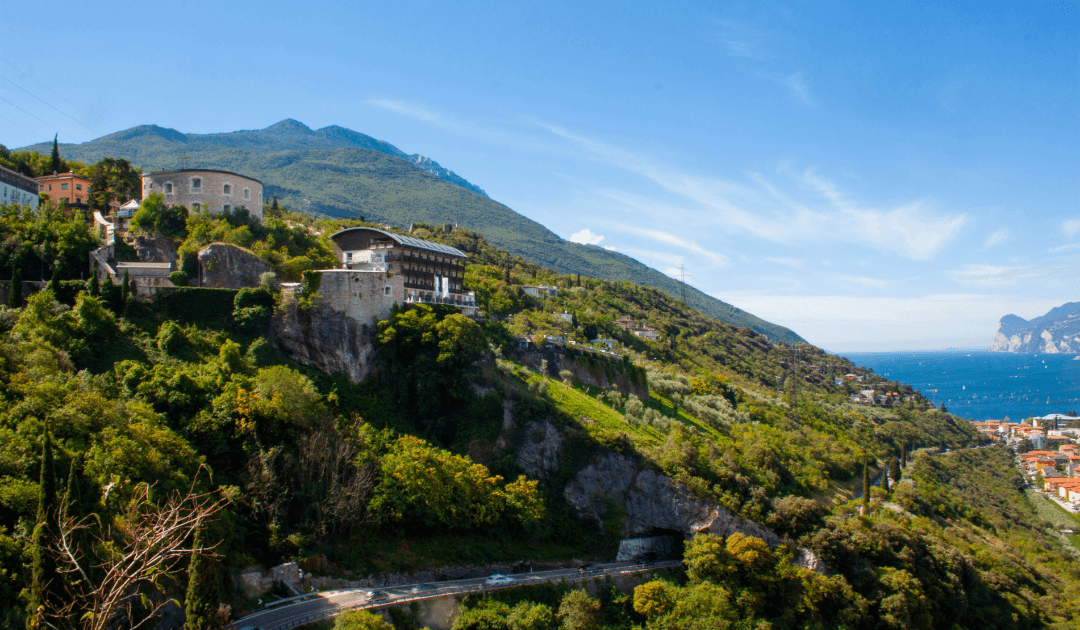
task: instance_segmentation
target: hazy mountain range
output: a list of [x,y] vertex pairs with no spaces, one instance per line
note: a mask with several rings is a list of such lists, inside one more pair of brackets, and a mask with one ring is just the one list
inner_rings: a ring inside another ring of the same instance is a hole
[[[145,171],[178,168],[217,168],[249,175],[264,182],[264,199],[276,198],[290,209],[325,216],[363,216],[368,220],[406,227],[415,221],[437,225],[452,223],[478,232],[490,242],[528,260],[562,273],[576,273],[591,277],[630,281],[662,290],[673,296],[681,296],[682,283],[625,255],[616,252],[566,241],[540,224],[487,197],[483,190],[423,155],[409,155],[389,143],[337,125],[314,130],[290,118],[264,129],[211,134],[188,134],[154,125],[143,125],[80,144],[60,144],[63,158],[91,163],[105,156],[124,158]],[[732,324],[749,327],[777,341],[802,343],[803,339],[791,330],[763,320],[687,285],[685,291],[687,303],[705,314]],[[22,148],[45,153],[51,152],[51,142]]]
[[991,347],[991,351],[1022,353],[1080,353],[1080,302],[1071,302],[1052,309],[1044,315],[1029,320],[1010,314],[1001,318],[999,328]]

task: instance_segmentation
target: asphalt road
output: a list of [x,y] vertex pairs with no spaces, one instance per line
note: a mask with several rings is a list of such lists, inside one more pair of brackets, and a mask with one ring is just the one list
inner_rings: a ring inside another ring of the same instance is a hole
[[[498,589],[575,579],[622,575],[679,566],[681,561],[674,560],[648,564],[628,563],[613,563],[596,565],[594,570],[583,572],[578,569],[562,569],[508,575],[512,581],[496,585],[488,585],[485,578],[479,578],[394,586],[377,589],[347,589],[324,592],[292,599],[290,603],[252,613],[233,623],[235,629],[253,627],[262,630],[287,630],[304,624],[334,616],[347,610],[375,608],[452,595],[484,592]],[[370,591],[386,594],[373,598],[367,596]]]

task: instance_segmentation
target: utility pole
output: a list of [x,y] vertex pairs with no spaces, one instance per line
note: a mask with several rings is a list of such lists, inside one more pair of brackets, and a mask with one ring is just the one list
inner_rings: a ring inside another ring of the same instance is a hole
[[685,292],[687,276],[685,272],[685,267],[681,262],[680,267],[680,284],[681,298],[685,305],[686,303],[686,296]]

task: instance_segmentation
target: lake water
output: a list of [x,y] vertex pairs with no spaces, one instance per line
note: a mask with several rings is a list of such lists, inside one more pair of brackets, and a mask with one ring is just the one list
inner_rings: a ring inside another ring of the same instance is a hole
[[1010,418],[1013,422],[1029,417],[1080,410],[1080,360],[1073,360],[1075,355],[1022,354],[983,352],[904,352],[900,353],[854,353],[845,355],[856,364],[872,368],[876,374],[913,386],[938,406],[944,402],[949,411],[961,417],[978,420]]

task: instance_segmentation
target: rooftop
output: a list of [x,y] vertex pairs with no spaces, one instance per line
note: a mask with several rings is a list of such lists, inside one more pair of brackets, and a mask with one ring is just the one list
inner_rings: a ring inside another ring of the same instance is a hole
[[329,237],[333,239],[348,232],[362,230],[376,232],[388,237],[402,246],[412,247],[441,253],[463,258],[467,258],[468,255],[454,247],[401,234],[396,234],[388,231],[375,228],[363,227],[348,228],[335,233]]

